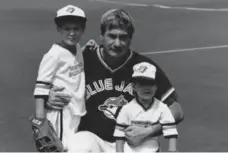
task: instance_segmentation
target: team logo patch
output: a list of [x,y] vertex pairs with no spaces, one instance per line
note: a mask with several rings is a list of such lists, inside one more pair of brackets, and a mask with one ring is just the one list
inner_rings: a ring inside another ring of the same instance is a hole
[[76,10],[72,7],[68,7],[66,11],[72,13]]
[[143,65],[142,65],[137,69],[135,70],[141,73],[143,73],[149,68],[147,66]]
[[123,106],[124,105],[128,103],[128,102],[124,97],[122,94],[121,96],[117,97],[111,97],[107,99],[104,103],[104,104],[98,106],[98,109],[101,111],[103,111],[104,115],[110,119],[111,119],[115,120],[116,118],[115,119],[116,112],[118,108]]

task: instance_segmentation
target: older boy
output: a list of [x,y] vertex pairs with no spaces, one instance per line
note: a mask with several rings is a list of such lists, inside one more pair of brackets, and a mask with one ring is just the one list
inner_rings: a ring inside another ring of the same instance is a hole
[[[85,30],[86,18],[85,14],[83,10],[75,6],[71,5],[67,5],[57,11],[57,14],[54,20],[58,31],[61,37],[61,41],[58,43],[54,43],[48,52],[44,55],[40,65],[37,79],[34,93],[36,105],[36,110],[34,118],[32,120],[33,130],[36,134],[37,129],[43,131],[39,129],[37,123],[43,123],[50,122],[49,124],[53,126],[59,138],[62,142],[65,149],[67,149],[70,137],[77,131],[80,121],[81,116],[85,115],[86,113],[84,95],[85,97],[85,83],[84,64],[82,52],[80,47],[79,42]],[[48,98],[51,86],[64,87],[66,92],[72,97],[68,105],[61,110],[46,110],[44,106]],[[36,142],[39,151],[48,151],[46,150],[39,150],[38,142]],[[51,141],[45,139],[43,141]],[[42,143],[43,139],[39,141]]]

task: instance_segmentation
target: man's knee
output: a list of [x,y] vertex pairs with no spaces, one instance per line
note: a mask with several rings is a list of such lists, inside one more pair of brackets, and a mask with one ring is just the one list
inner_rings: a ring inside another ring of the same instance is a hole
[[81,131],[83,132],[78,132],[73,135],[69,142],[70,142],[69,145],[69,149],[68,147],[69,152],[99,152],[100,150],[100,148],[98,142],[96,140],[96,135],[90,132],[86,131]]

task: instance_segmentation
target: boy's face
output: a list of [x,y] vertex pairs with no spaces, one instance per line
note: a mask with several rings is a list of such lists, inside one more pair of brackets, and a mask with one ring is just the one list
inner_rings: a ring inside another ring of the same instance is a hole
[[131,43],[131,39],[126,31],[122,29],[118,28],[114,28],[112,29],[106,29],[105,33],[102,35],[101,36],[101,41],[104,47],[104,50],[106,54],[114,58],[118,58],[122,57],[128,53],[130,44]]
[[155,95],[157,88],[157,86],[148,81],[144,81],[146,82],[135,82],[133,85],[134,91],[137,93],[138,97],[144,100],[149,100],[150,102]]
[[61,35],[62,40],[66,45],[73,46],[77,44],[81,38],[81,36],[82,36],[84,32],[84,28],[79,24],[71,22],[67,23],[64,23],[61,27],[57,27],[57,29]]

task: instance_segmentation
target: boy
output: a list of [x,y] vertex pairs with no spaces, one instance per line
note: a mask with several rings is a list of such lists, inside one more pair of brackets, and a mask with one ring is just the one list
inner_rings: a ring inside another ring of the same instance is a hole
[[114,132],[114,136],[116,139],[116,151],[119,152],[158,152],[159,148],[158,137],[151,137],[147,138],[139,145],[134,147],[128,144],[124,145],[125,141],[125,130],[128,126],[133,124],[137,126],[143,126],[145,127],[150,126],[159,122],[162,126],[163,131],[163,135],[169,140],[169,151],[173,152],[177,151],[176,146],[176,141],[178,133],[176,128],[175,121],[171,113],[166,104],[163,103],[155,98],[154,96],[156,92],[157,88],[155,80],[156,70],[155,66],[146,62],[142,62],[137,64],[133,67],[133,73],[132,77],[133,87],[135,98],[129,103],[123,106],[117,118],[116,127]]
[[[69,142],[70,137],[76,132],[79,124],[81,116],[85,115],[86,113],[84,97],[85,95],[85,83],[84,64],[82,52],[79,43],[80,39],[84,32],[87,19],[83,10],[75,6],[71,5],[67,5],[57,11],[57,15],[54,20],[61,37],[61,42],[53,44],[50,50],[44,55],[40,65],[34,93],[36,109],[35,116],[36,120],[41,121],[48,119],[53,126],[56,133],[59,138],[62,142],[65,149],[67,149]],[[64,87],[67,93],[69,93],[72,97],[68,105],[59,111],[55,110],[46,110],[44,106],[48,98],[51,86]]]

